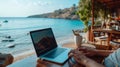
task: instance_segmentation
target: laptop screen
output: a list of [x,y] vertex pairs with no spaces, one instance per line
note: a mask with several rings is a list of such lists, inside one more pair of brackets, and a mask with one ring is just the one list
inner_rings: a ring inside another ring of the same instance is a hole
[[30,33],[33,43],[35,49],[38,57],[41,55],[42,55],[47,52],[56,47],[57,47],[57,44],[53,33],[51,28],[47,28],[47,29],[38,30],[34,31],[31,31]]

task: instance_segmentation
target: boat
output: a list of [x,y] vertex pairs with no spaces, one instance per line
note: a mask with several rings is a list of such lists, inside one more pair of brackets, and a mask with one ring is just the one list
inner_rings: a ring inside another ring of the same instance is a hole
[[14,42],[14,39],[12,38],[10,37],[12,36],[2,36],[1,42]]
[[11,43],[13,44],[10,44],[6,45],[6,47],[11,48],[15,47],[15,44]]
[[4,39],[6,40],[1,40],[1,42],[13,42],[15,40],[11,39]]
[[5,23],[6,23],[9,21],[7,20],[2,21]]
[[10,36],[6,36],[4,37],[10,39],[12,37]]

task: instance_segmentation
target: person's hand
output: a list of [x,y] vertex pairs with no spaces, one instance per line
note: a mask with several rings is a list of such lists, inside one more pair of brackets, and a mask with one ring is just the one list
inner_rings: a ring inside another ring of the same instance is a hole
[[82,51],[84,54],[85,55],[89,57],[90,56],[95,56],[96,54],[96,49],[89,47],[81,47],[76,49],[79,51]]
[[[93,53],[95,50],[97,51],[96,49],[92,49],[88,47],[83,47],[76,49],[73,50],[69,53],[69,57],[73,57],[77,63],[81,64],[87,67],[104,67],[104,66],[98,63],[95,60],[91,59],[91,58],[87,57],[88,54],[90,56],[90,55],[92,56],[95,55],[95,53]],[[86,50],[86,48],[88,49]],[[88,48],[89,48],[89,49]],[[93,52],[92,51],[93,51]]]
[[[84,54],[85,56],[87,56],[87,57],[95,56],[96,55],[96,49],[93,48],[90,48],[90,47],[81,47],[70,51],[68,55],[69,55],[70,58],[75,52],[79,54],[79,52],[82,52],[82,54]],[[78,51],[80,51],[78,52]]]
[[36,67],[47,67],[47,64],[43,61],[39,59],[37,61]]
[[76,50],[72,50],[69,54],[69,57],[73,57],[76,61],[77,62],[80,64],[85,65],[86,61],[87,63],[87,58],[82,51],[77,50],[79,49],[74,49]]

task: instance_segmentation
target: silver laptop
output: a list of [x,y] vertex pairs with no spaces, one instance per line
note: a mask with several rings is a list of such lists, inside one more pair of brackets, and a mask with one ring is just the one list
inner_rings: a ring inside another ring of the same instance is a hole
[[37,57],[40,57],[38,58],[42,59],[54,62],[61,64],[63,64],[68,58],[68,54],[70,50],[69,48],[63,48],[57,45],[54,35],[51,28],[47,28],[45,29],[44,29],[32,31],[30,33],[34,47],[36,51]]

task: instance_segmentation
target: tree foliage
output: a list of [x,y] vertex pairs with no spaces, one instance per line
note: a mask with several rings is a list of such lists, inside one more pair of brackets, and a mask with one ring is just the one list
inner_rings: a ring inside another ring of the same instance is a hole
[[[80,20],[82,20],[85,27],[85,31],[84,29],[85,33],[87,31],[89,26],[88,26],[90,18],[91,18],[92,14],[91,15],[92,8],[92,4],[91,0],[80,0],[78,7],[77,15],[78,14],[80,18]],[[103,20],[104,18],[105,20],[105,15],[106,17],[109,13],[109,10],[106,8],[105,8],[104,4],[102,4],[96,1],[94,4],[94,17],[95,19],[100,18]]]
[[77,15],[78,14],[80,18],[80,20],[82,20],[85,27],[85,33],[88,29],[88,25],[89,19],[91,16],[91,0],[80,0],[78,7]]

